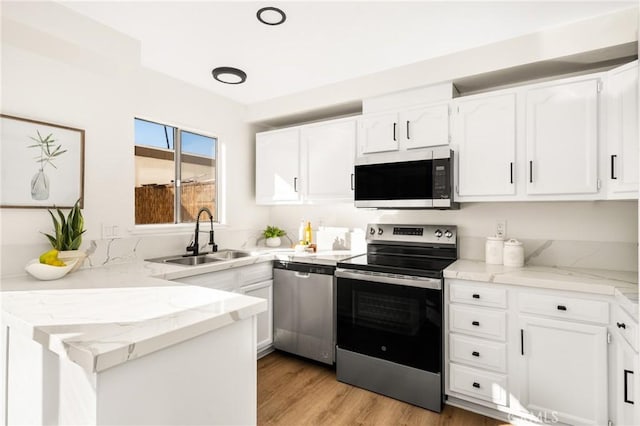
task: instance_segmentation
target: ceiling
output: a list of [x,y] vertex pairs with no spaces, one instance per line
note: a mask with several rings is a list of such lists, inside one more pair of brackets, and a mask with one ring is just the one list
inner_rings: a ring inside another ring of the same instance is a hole
[[[317,1],[313,2],[179,1],[58,1],[63,5],[132,37],[141,42],[141,61],[144,66],[245,104],[251,104],[362,76],[595,16],[636,5],[636,1],[618,2],[540,2],[509,1],[495,2],[372,1],[336,2]],[[244,70],[249,77],[243,85],[226,85],[213,80],[210,70],[219,66],[232,66]],[[283,25],[267,27],[256,19],[256,10],[266,6],[276,6],[285,11],[287,18]]]

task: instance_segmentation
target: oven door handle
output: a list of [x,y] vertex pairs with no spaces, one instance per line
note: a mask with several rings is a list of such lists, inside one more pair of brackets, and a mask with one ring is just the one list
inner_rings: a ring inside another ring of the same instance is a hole
[[437,279],[425,277],[401,276],[374,272],[353,270],[340,268],[337,268],[335,272],[336,278],[343,278],[388,284],[401,285],[429,289],[442,290],[442,283],[441,279]]

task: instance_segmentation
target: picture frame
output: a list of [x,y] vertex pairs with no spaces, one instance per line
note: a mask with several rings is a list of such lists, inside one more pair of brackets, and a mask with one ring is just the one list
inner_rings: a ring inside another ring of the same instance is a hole
[[84,152],[85,130],[56,124],[8,115],[0,113],[0,208],[72,208],[78,199],[83,209],[84,193]]

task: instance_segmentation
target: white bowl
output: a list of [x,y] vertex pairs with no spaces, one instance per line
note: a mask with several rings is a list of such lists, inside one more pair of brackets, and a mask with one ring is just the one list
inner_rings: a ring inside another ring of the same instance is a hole
[[77,262],[77,260],[66,262],[66,266],[56,266],[40,263],[38,259],[34,259],[28,263],[25,269],[27,273],[40,280],[53,280],[61,278],[71,271]]

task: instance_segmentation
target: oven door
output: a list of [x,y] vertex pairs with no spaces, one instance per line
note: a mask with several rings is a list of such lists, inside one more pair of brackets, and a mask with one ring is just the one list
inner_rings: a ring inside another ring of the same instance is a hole
[[435,373],[441,373],[442,331],[442,283],[440,279],[413,277],[388,276],[384,274],[344,269],[336,269],[337,285],[337,346],[342,349],[382,359]]

